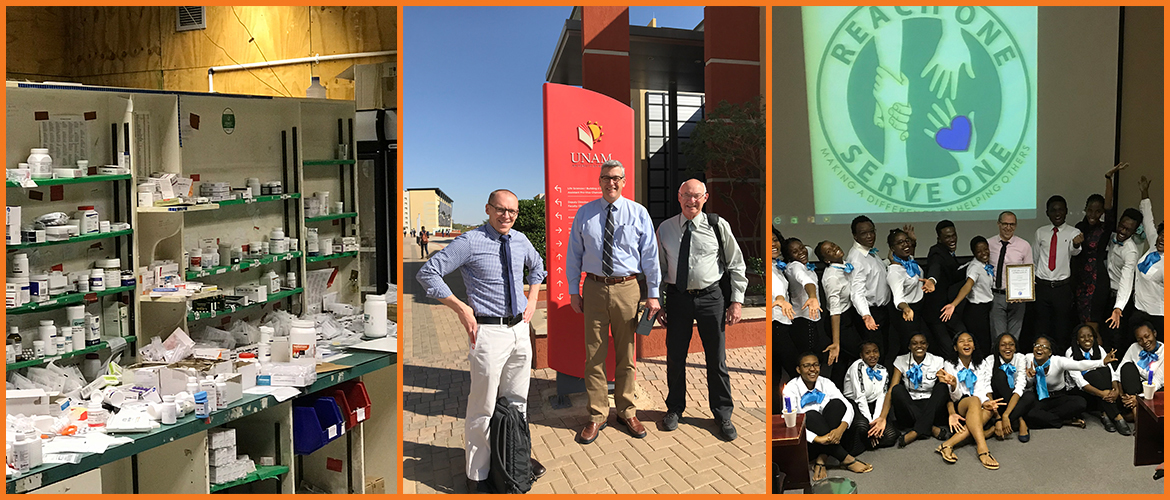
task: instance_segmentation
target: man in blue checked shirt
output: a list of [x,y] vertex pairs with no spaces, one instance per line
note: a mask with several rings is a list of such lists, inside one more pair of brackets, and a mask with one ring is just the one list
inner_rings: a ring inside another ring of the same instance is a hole
[[[647,432],[636,416],[634,361],[638,306],[642,296],[638,280],[639,272],[645,276],[648,292],[646,306],[655,317],[660,309],[658,298],[660,279],[658,249],[652,221],[645,207],[621,196],[625,183],[625,170],[620,162],[611,159],[601,166],[599,180],[602,197],[580,207],[573,221],[566,260],[567,279],[573,310],[584,314],[586,354],[585,380],[591,422],[577,435],[577,441],[585,445],[593,442],[605,426],[609,415],[608,390],[605,371],[608,337],[613,337],[616,360],[614,395],[618,421],[636,438],[643,438]],[[581,272],[587,273],[582,284]]]
[[[488,438],[490,420],[497,397],[505,397],[522,412],[526,412],[532,361],[529,322],[535,311],[540,284],[547,275],[539,253],[522,233],[511,230],[518,214],[518,197],[510,191],[501,189],[492,192],[485,207],[489,223],[461,235],[432,257],[419,271],[416,279],[425,287],[428,297],[435,298],[456,312],[469,337],[470,349],[469,355],[471,384],[465,421],[466,473],[478,492],[486,492],[491,453]],[[457,269],[461,272],[467,291],[467,303],[457,299],[442,278]],[[538,478],[544,474],[546,468],[531,458],[533,476]],[[523,270],[529,268],[527,283],[531,286],[527,298],[523,293]]]

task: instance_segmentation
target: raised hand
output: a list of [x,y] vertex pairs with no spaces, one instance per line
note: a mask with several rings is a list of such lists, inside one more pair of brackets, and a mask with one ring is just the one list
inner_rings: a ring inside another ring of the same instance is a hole
[[997,411],[998,407],[1007,404],[1002,402],[1002,398],[994,399],[983,402],[981,406],[985,410],[993,412]]
[[953,99],[957,98],[960,74],[965,74],[972,79],[976,77],[971,62],[971,54],[962,35],[962,30],[958,28],[948,29],[944,26],[943,33],[933,56],[926,64],[920,76],[924,78],[933,73],[929,87],[930,92],[936,92],[936,97],[941,99],[949,93],[949,98]]
[[1105,173],[1105,178],[1111,178],[1115,174],[1121,170],[1122,170],[1130,165],[1126,162],[1120,162]]
[[1034,362],[1029,362],[1029,365],[1026,372],[1028,378],[1034,378],[1036,374],[1036,372],[1034,366]]
[[1102,359],[1103,364],[1109,364],[1117,360],[1116,355],[1116,349],[1114,349],[1109,351],[1107,355]]
[[1139,180],[1139,187],[1142,200],[1143,199],[1149,199],[1149,190],[1151,182],[1147,177],[1143,175]]
[[[939,130],[950,127],[954,119],[960,115],[955,109],[952,101],[948,99],[944,101],[945,110],[937,104],[932,104],[933,113],[928,113],[928,118],[934,129],[924,127],[923,132],[927,137],[936,142],[936,136]],[[975,111],[971,111],[967,116],[970,128],[970,136],[966,149],[959,151],[947,150],[960,165],[969,167],[975,165],[975,150],[977,143],[977,132]]]

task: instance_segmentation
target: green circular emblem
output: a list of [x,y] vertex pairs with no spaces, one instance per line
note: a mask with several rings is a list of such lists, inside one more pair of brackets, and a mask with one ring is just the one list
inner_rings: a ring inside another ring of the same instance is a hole
[[836,179],[867,202],[895,211],[970,210],[1000,191],[1034,154],[1034,138],[1028,134],[1035,97],[1023,50],[1012,33],[989,7],[952,7],[860,7],[852,10],[836,29],[824,50],[816,76],[815,110],[827,148],[813,154],[830,163]]

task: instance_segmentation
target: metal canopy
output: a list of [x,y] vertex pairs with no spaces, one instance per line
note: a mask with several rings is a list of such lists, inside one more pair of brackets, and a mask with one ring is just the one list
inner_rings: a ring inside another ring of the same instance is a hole
[[[704,93],[704,31],[672,28],[654,28],[642,26],[630,26],[630,51],[629,56],[631,88],[666,91],[670,89],[670,81],[676,82],[678,91]],[[582,85],[582,28],[580,19],[567,19],[563,28],[546,75],[546,82],[578,86]]]

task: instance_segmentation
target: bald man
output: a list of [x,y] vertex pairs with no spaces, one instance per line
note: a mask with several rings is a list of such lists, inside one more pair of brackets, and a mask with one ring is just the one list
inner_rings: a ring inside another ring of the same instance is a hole
[[[498,398],[503,397],[525,415],[530,382],[532,356],[529,325],[536,308],[540,284],[546,276],[542,259],[525,235],[512,229],[518,215],[518,198],[510,191],[502,189],[491,192],[485,207],[488,223],[459,236],[423,265],[416,278],[425,288],[428,297],[436,299],[456,313],[468,336],[471,386],[468,396],[465,424],[466,473],[474,492],[491,492],[487,479],[491,463],[489,424]],[[455,270],[461,271],[467,294],[467,303],[455,296],[442,278]],[[530,473],[534,479],[543,475],[546,468],[530,457]],[[522,292],[525,281],[530,285],[528,297]],[[530,270],[524,275],[525,266]]]
[[[659,257],[663,275],[665,303],[660,319],[667,326],[667,378],[668,382],[667,413],[663,419],[663,428],[668,431],[676,430],[686,405],[686,360],[693,331],[693,325],[697,325],[705,353],[710,408],[724,438],[729,441],[737,438],[737,432],[731,421],[733,404],[729,377],[725,361],[725,324],[735,324],[740,320],[745,291],[748,283],[744,259],[727,221],[710,214],[703,214],[702,209],[709,196],[704,183],[692,178],[681,186],[677,195],[682,213],[663,222],[658,229]],[[726,297],[720,283],[727,273],[730,279],[730,297]]]

